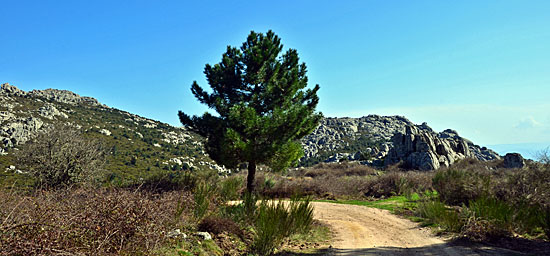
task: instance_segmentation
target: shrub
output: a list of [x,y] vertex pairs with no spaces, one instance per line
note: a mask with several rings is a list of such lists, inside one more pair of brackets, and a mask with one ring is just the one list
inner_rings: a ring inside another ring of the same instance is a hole
[[357,163],[350,162],[344,161],[346,162],[332,163],[321,163],[310,168],[304,169],[300,172],[300,176],[312,177],[313,178],[321,176],[331,175],[336,176],[361,176],[374,175],[378,172],[371,167]]
[[232,219],[234,221],[243,225],[250,225],[254,223],[256,210],[257,206],[256,201],[257,203],[257,196],[246,191],[243,195],[242,201],[240,204],[236,205],[229,204],[222,207],[220,212],[222,216]]
[[515,211],[514,207],[503,201],[493,198],[486,196],[482,196],[478,198],[469,202],[467,209],[467,214],[472,217],[484,219],[492,222],[496,226],[501,229],[506,230],[510,229],[514,219]]
[[239,176],[231,176],[221,181],[220,186],[220,196],[226,201],[231,200],[235,200],[239,199],[241,188],[242,190],[243,184],[243,179]]
[[174,228],[189,225],[186,221],[189,211],[184,212],[181,217],[174,221],[174,206],[177,199],[180,199],[190,206],[191,202],[189,194],[172,192],[159,195],[141,192],[135,192],[119,189],[100,189],[96,190],[82,189],[76,190],[62,190],[40,191],[30,195],[22,195],[0,191],[0,220],[0,255],[51,255],[55,254],[74,255],[111,255],[115,254],[132,255],[147,255],[167,243],[166,232]]
[[48,188],[67,186],[76,183],[86,181],[93,181],[101,171],[105,161],[105,151],[102,145],[97,141],[83,137],[75,128],[64,126],[50,127],[44,131],[31,141],[26,143],[16,154],[17,161],[22,169],[26,171],[31,175],[37,178],[40,186]]
[[419,203],[416,211],[419,216],[427,219],[429,224],[436,224],[440,226],[447,231],[458,232],[461,230],[463,224],[459,215],[454,209],[448,209],[445,204],[437,200],[428,200]]
[[193,174],[187,171],[182,172],[178,172],[159,170],[150,173],[146,176],[138,181],[131,182],[130,184],[122,185],[125,187],[148,191],[158,193],[179,190],[193,190],[196,185],[197,181],[197,177]]
[[311,228],[313,221],[313,213],[314,209],[310,202],[311,198],[307,197],[302,202],[299,197],[295,196],[291,201],[288,208],[289,212],[289,221],[288,225],[290,226],[289,235],[297,233],[304,233],[308,232]]
[[213,194],[214,191],[212,185],[211,187],[208,183],[202,182],[201,181],[195,188],[193,192],[193,196],[195,204],[194,210],[194,214],[197,219],[200,219],[204,217],[208,210]]
[[466,204],[471,200],[475,200],[481,196],[490,194],[491,184],[491,176],[487,173],[482,173],[478,171],[466,171],[453,168],[437,171],[433,179],[433,186],[443,201],[451,205],[459,205]]
[[285,206],[285,202],[274,202],[262,201],[257,210],[256,220],[254,225],[256,233],[252,247],[253,251],[261,255],[269,255],[279,246],[285,238],[297,233],[304,233],[309,231],[313,220],[313,209],[308,198],[304,201],[298,201],[298,198],[294,198],[288,207]]
[[[507,181],[502,183],[502,184],[500,193],[505,200],[517,206],[522,206],[522,209],[531,209],[528,211],[536,211],[539,218],[538,217],[539,226],[542,227],[547,237],[550,239],[550,164],[532,164],[527,169],[520,172],[515,172],[509,175]],[[527,216],[531,216],[533,214],[527,214]]]
[[228,218],[221,217],[215,216],[210,216],[205,218],[200,222],[198,226],[198,230],[212,233],[217,235],[225,232],[236,235],[242,238],[243,233],[239,226],[232,220]]
[[467,218],[466,222],[461,232],[462,235],[473,241],[477,241],[479,242],[484,241],[488,241],[505,236],[509,234],[508,232],[498,225],[496,225],[494,221],[476,217],[474,216],[469,217],[471,218]]
[[412,172],[414,171],[404,172],[390,171],[379,176],[372,178],[369,183],[367,183],[363,189],[365,196],[380,197],[387,197],[395,195],[411,195],[415,192],[423,192],[427,190],[432,190],[432,184],[431,180],[432,174],[427,172]]
[[283,202],[274,203],[270,203],[266,201],[263,201],[258,208],[256,221],[255,222],[255,229],[256,233],[254,238],[254,242],[252,246],[253,251],[261,255],[268,255],[272,253],[276,247],[280,245],[289,231],[289,226],[287,226],[288,218],[288,212]]

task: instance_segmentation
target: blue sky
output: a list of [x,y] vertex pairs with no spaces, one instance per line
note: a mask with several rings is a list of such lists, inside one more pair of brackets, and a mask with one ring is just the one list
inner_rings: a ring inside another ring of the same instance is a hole
[[8,82],[26,90],[52,88],[72,90],[82,95],[96,97],[104,104],[179,126],[176,112],[181,109],[190,114],[201,114],[207,110],[194,99],[189,89],[193,79],[206,88],[203,70],[205,63],[218,63],[227,45],[240,46],[250,31],[264,32],[271,29],[281,37],[284,45],[298,50],[301,58],[308,66],[309,83],[321,85],[319,109],[327,116],[343,116],[358,117],[369,114],[403,115],[417,123],[426,122],[438,131],[451,128],[480,145],[529,143],[550,144],[550,1],[265,1],[95,1],[24,1],[0,0],[2,19],[0,23],[0,82]]

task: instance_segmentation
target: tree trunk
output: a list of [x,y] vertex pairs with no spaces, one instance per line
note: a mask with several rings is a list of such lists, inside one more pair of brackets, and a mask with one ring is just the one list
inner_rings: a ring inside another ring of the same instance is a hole
[[248,163],[248,167],[247,186],[247,191],[252,194],[254,190],[254,183],[256,168],[256,163],[253,161]]
[[543,229],[548,239],[550,239],[550,206],[546,206],[545,209],[545,220],[544,227]]

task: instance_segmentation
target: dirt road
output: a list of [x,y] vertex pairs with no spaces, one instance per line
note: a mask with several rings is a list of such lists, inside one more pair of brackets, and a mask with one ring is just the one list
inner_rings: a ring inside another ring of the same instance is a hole
[[492,248],[452,245],[440,238],[434,236],[428,228],[422,228],[416,223],[392,214],[387,211],[378,209],[361,206],[328,203],[314,202],[314,217],[330,226],[335,234],[331,249],[326,252],[327,255],[447,255],[451,256],[458,255],[518,255],[514,252]]

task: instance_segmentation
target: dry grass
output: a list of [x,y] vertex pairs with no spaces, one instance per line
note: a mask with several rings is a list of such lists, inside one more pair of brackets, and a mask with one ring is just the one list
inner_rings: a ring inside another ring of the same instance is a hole
[[405,195],[433,189],[432,184],[432,180],[434,172],[424,172],[406,171],[399,169],[395,166],[389,168],[385,171],[378,170],[371,167],[352,162],[345,162],[343,163],[324,163],[308,168],[301,168],[290,172],[285,176],[271,173],[259,172],[256,177],[255,184],[258,192],[263,196],[269,198],[289,198],[297,194],[312,196],[316,198],[335,199],[333,198],[354,199],[359,199],[367,197],[373,197],[377,198],[395,195]]
[[316,178],[317,177],[330,175],[339,176],[359,176],[376,175],[379,171],[369,166],[362,165],[356,162],[340,162],[338,163],[321,163],[310,168],[300,169],[292,174],[295,176],[308,177]]

